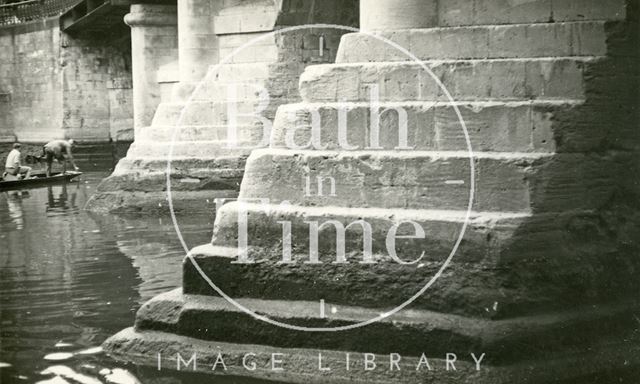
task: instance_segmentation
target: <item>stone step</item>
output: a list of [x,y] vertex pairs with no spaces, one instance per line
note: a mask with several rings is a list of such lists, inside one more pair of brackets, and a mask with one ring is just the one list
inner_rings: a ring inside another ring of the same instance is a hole
[[161,158],[163,157],[168,158],[170,154],[175,157],[190,156],[195,158],[204,157],[202,158],[237,156],[244,156],[248,155],[257,143],[252,141],[250,142],[237,141],[235,146],[232,146],[230,141],[225,140],[195,140],[197,141],[162,142],[146,141],[142,142],[136,141],[130,147],[127,157],[136,158],[143,158],[152,157]]
[[[470,154],[466,151],[333,151],[256,149],[247,161],[242,196],[249,198],[268,198],[276,205],[285,199],[295,205],[309,206],[374,207],[384,208],[466,210],[469,204],[471,176]],[[478,211],[524,212],[542,212],[597,208],[608,202],[619,186],[622,170],[633,165],[632,155],[622,154],[573,154],[474,152],[475,179],[473,208]],[[323,178],[323,194],[318,196],[317,177]],[[331,177],[335,182],[335,191],[331,187]],[[306,192],[306,184],[310,183],[310,190]]]
[[[584,74],[585,68],[589,63],[598,61],[599,57],[564,58],[504,59],[442,61],[434,60],[423,62],[442,83],[454,100],[498,100],[502,101],[536,99],[585,99]],[[422,66],[413,62],[377,62],[309,66],[300,77],[300,94],[305,102],[370,101],[377,85],[379,101],[449,100],[443,90]]]
[[[387,151],[399,147],[399,114],[406,115],[407,139],[406,145],[415,150],[436,150],[445,151],[468,150],[463,127],[455,108],[459,110],[468,132],[471,148],[476,151],[553,152],[563,148],[555,138],[571,128],[568,124],[561,125],[554,117],[569,114],[584,103],[580,101],[536,100],[517,102],[488,102],[484,101],[460,102],[384,102],[379,104],[379,147]],[[369,103],[344,102],[340,103],[300,103],[281,106],[276,114],[270,146],[276,148],[303,146],[311,142],[314,120],[319,124],[314,126],[320,133],[320,143],[327,150],[360,150],[371,145],[372,113],[377,110]],[[340,140],[341,131],[344,139]],[[578,140],[572,140],[573,145]]]
[[[410,356],[421,355],[427,339],[430,354],[458,353],[462,361],[473,360],[469,353],[486,354],[495,363],[507,363],[523,358],[541,357],[552,345],[561,351],[563,344],[589,344],[587,335],[619,335],[625,325],[632,325],[633,311],[621,304],[611,304],[605,307],[585,308],[581,311],[563,311],[559,313],[495,321],[440,313],[426,310],[408,309],[387,316],[367,327],[337,332],[307,332],[277,327],[258,320],[220,297],[184,294],[178,289],[153,298],[142,306],[136,315],[136,331],[161,331],[218,342],[263,344],[283,348],[318,348],[370,353],[387,353],[391,351]],[[382,316],[380,310],[355,306],[347,306],[325,302],[325,316],[321,316],[319,301],[260,300],[236,298],[238,303],[266,318],[297,326],[313,328],[347,326]],[[575,333],[565,331],[566,327],[574,327]],[[609,324],[608,328],[600,329],[600,324]],[[212,328],[206,324],[216,324]]]
[[233,100],[242,101],[252,101],[259,100],[260,97],[269,97],[267,80],[261,79],[254,79],[250,81],[245,80],[239,82],[205,81],[199,84],[194,90],[187,100],[192,101],[229,101]]
[[[465,262],[477,261],[489,256],[487,250],[491,245],[485,235],[491,230],[508,232],[519,226],[521,222],[529,218],[532,214],[513,212],[489,212],[416,209],[400,211],[396,209],[373,207],[299,206],[279,201],[273,201],[267,197],[253,198],[245,196],[244,189],[238,201],[226,203],[218,212],[214,237],[215,250],[214,254],[222,258],[235,257],[237,253],[239,217],[246,211],[248,215],[248,246],[256,248],[256,252],[261,252],[260,248],[274,244],[274,240],[282,239],[282,226],[276,222],[281,219],[290,221],[292,237],[297,251],[304,254],[309,248],[309,221],[324,222],[328,220],[336,220],[346,225],[358,220],[364,220],[370,225],[373,239],[372,251],[380,254],[386,251],[386,244],[382,241],[391,227],[398,222],[413,221],[420,224],[430,235],[424,239],[409,240],[398,242],[398,247],[407,250],[411,246],[422,248],[429,242],[429,254],[424,256],[429,260],[440,260],[447,257],[468,216],[468,226],[464,241],[474,245],[474,249],[469,248],[461,249],[457,256]],[[346,246],[358,249],[361,257],[362,251],[362,228],[354,224],[349,231],[355,235],[345,238]],[[321,230],[319,234],[321,241],[318,246],[321,251],[335,252],[336,240],[330,241],[332,230]],[[281,258],[281,249],[261,256]],[[323,261],[335,259],[335,253],[331,255],[324,255]],[[211,252],[205,252],[201,255],[209,256]]]
[[500,0],[456,0],[438,2],[438,26],[483,25],[529,23],[541,23],[594,20],[624,20],[627,16],[627,11],[629,0],[613,0],[609,1],[591,0],[540,0],[522,1]]
[[[436,28],[381,32],[375,34],[353,33],[343,36],[336,63],[364,62],[430,60],[437,59],[472,59],[505,58],[559,57],[580,56],[602,56],[607,54],[607,34],[604,21],[531,24],[491,25]],[[411,57],[399,49],[393,47],[386,41],[392,41],[416,57]]]
[[169,100],[173,102],[184,102],[188,101],[196,88],[200,82],[190,82],[182,81],[172,86]]
[[[248,33],[219,36],[220,60],[226,63],[247,64],[260,61],[286,62],[290,64],[299,63],[334,63],[341,36],[346,30],[333,27],[328,23],[325,27],[302,28],[274,34],[268,33]],[[299,8],[296,15],[280,13],[281,23],[293,22],[292,26],[300,23],[300,17],[306,12]],[[323,36],[323,52],[320,54],[320,36]],[[326,2],[323,2],[323,6],[332,6]]]
[[152,126],[174,126],[178,125],[195,126],[225,125],[230,123],[229,116],[230,112],[236,113],[235,120],[238,126],[252,125],[260,122],[259,116],[263,116],[271,120],[273,120],[277,106],[272,103],[263,105],[261,100],[250,100],[246,101],[193,101],[177,103],[160,103],[152,121]]
[[[336,303],[380,308],[397,306],[429,285],[429,289],[413,302],[413,307],[478,316],[502,317],[572,307],[590,300],[606,302],[611,294],[620,296],[617,292],[636,292],[638,283],[630,276],[633,272],[624,261],[626,254],[611,239],[599,213],[585,211],[532,215],[513,213],[471,212],[467,222],[465,211],[406,210],[370,208],[318,207],[249,203],[245,201],[225,204],[217,212],[212,246],[195,249],[191,253],[198,266],[198,271],[188,260],[184,265],[183,287],[186,293],[217,295],[200,274],[200,270],[227,294],[233,297],[291,300],[323,300]],[[247,234],[247,258],[257,263],[237,263],[242,232]],[[388,244],[389,233],[401,223],[400,234],[409,236]],[[633,236],[631,227],[624,224],[613,229],[623,236]],[[341,223],[346,230],[343,240],[337,240],[336,223]],[[313,247],[309,244],[317,244],[318,263],[309,264]],[[291,243],[291,262],[282,263],[286,256],[284,243]],[[311,228],[314,221],[321,225],[316,242]],[[238,231],[242,217],[246,217],[246,232]],[[391,249],[395,251],[399,259],[392,259]],[[588,297],[577,292],[593,292]],[[283,229],[285,225],[290,228],[286,236]],[[423,236],[414,228],[423,228]],[[336,255],[344,253],[344,262]]]
[[[121,189],[110,191],[102,191],[91,196],[84,208],[92,212],[134,214],[140,217],[140,214],[165,215],[171,212],[166,191],[162,190],[146,191],[141,191]],[[237,188],[225,190],[221,189],[189,190],[184,191],[178,190],[172,190],[172,209],[175,214],[202,214],[202,212],[215,212],[215,199],[220,198],[228,198],[237,196]]]
[[239,82],[258,79],[267,79],[275,77],[278,75],[285,75],[294,72],[301,72],[304,68],[303,64],[295,62],[262,62],[258,63],[227,63],[216,65],[210,65],[207,79],[213,81],[217,80],[224,82]]
[[[183,155],[184,156],[174,156],[171,160],[172,173],[178,173],[183,174],[203,172],[203,174],[208,174],[212,172],[225,172],[231,170],[235,172],[240,171],[240,177],[243,171],[247,156],[238,156],[238,155],[222,157],[202,156],[197,158]],[[112,175],[122,176],[134,170],[141,174],[165,172],[167,168],[168,156],[152,157],[139,157],[127,156],[119,161]]]
[[[203,157],[197,158],[186,156],[172,158],[170,171],[172,190],[176,191],[221,190],[238,190],[242,177],[247,154],[243,155],[238,154],[234,156],[220,157]],[[102,181],[98,187],[98,192],[116,192],[121,195],[131,192],[161,192],[167,190],[167,171],[168,161],[167,157],[134,157],[131,155],[119,161],[112,175]],[[136,206],[132,202],[131,206]]]
[[[299,97],[297,86],[299,78],[299,73],[293,73],[286,76],[281,76],[276,79],[247,79],[239,81],[204,81],[187,85],[183,84],[174,88],[171,100],[175,102],[226,102],[230,101],[243,102],[256,102],[261,101],[282,103],[284,99],[297,100]],[[278,88],[272,86],[277,82]]]
[[277,91],[269,87],[269,83],[277,80],[281,82],[288,81],[287,88],[295,88],[299,75],[305,67],[297,62],[253,62],[249,63],[227,63],[210,66],[206,77],[197,82],[181,83],[173,89],[172,96],[173,100],[215,100],[226,100],[229,86],[235,86],[238,99],[255,98],[255,92],[263,87],[268,89],[272,92]]
[[[173,141],[177,142],[205,140],[205,141],[216,140],[226,140],[229,136],[229,126],[223,125],[212,125],[184,126],[151,126],[142,128],[138,133],[135,141],[139,143],[150,142],[168,142]],[[233,132],[239,142],[247,142],[258,143],[266,136],[265,142],[268,142],[269,134],[269,130],[265,133],[263,125],[252,125],[250,126],[239,126]]]
[[[455,369],[447,369],[446,354],[434,354],[427,339],[413,338],[410,343],[420,346],[429,363],[428,368],[419,356],[389,355],[396,351],[386,351],[382,354],[369,354],[323,349],[312,346],[308,348],[284,348],[252,343],[247,339],[241,343],[227,343],[219,341],[203,340],[200,335],[184,336],[165,331],[139,330],[128,328],[109,338],[102,346],[109,356],[117,361],[158,369],[158,354],[148,351],[160,351],[162,371],[176,369],[178,354],[186,361],[195,356],[198,364],[181,365],[181,374],[188,370],[218,378],[223,382],[229,377],[246,377],[245,381],[234,380],[233,382],[248,382],[270,380],[281,383],[336,384],[365,384],[464,383],[472,377],[475,384],[547,383],[555,382],[582,383],[634,382],[640,365],[640,350],[636,344],[622,341],[632,337],[628,334],[605,337],[583,325],[574,332],[556,332],[557,337],[533,339],[522,343],[522,348],[532,345],[537,346],[536,354],[546,353],[538,359],[524,355],[525,362],[505,365],[492,360],[492,355],[485,355],[478,370],[469,353],[456,355]],[[571,335],[593,341],[586,353],[577,353],[558,343]],[[375,340],[376,344],[392,342],[395,337],[384,335]],[[617,320],[603,319],[602,326],[622,323]],[[375,362],[375,367],[364,365],[365,357]],[[368,334],[362,334],[357,340],[371,340]],[[391,364],[392,357],[401,359],[397,366]],[[265,338],[272,331],[266,329],[260,337]],[[290,332],[280,338],[285,341],[291,337]],[[351,347],[347,341],[351,339],[346,337],[342,344]],[[244,329],[233,334],[245,336]],[[477,360],[483,355],[481,351],[475,354]],[[218,359],[222,359],[225,364],[224,369]],[[309,337],[309,332],[300,338]]]
[[[196,182],[191,178],[204,179],[213,177],[231,179],[236,180],[239,188],[244,170],[244,166],[248,155],[237,154],[233,156],[221,157],[204,157],[176,156],[171,159],[171,174],[181,183]],[[159,157],[135,157],[129,156],[119,161],[112,175],[107,180],[116,177],[127,177],[131,184],[121,184],[114,185],[116,189],[134,189],[136,177],[145,178],[161,178],[165,183],[168,161],[167,156]],[[99,189],[104,190],[112,190],[112,188],[102,189],[104,182]],[[146,185],[143,181],[140,185]]]

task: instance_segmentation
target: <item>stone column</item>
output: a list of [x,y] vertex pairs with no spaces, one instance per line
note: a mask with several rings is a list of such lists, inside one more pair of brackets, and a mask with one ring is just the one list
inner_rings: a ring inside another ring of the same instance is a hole
[[179,62],[180,72],[180,80],[184,82],[192,82],[201,80],[206,74],[209,66],[218,62],[218,39],[214,31],[213,18],[222,6],[223,0],[178,0],[178,7]]
[[437,12],[437,0],[360,0],[360,17],[361,29],[370,31],[375,30],[390,30],[420,28],[427,28],[436,26],[438,21]]
[[161,96],[160,86],[157,79],[158,71],[161,67],[177,60],[177,24],[176,7],[168,5],[140,4],[133,4],[130,9],[130,13],[125,16],[124,22],[131,27],[132,55],[133,98],[134,114],[134,127],[136,135],[140,128],[150,125]]

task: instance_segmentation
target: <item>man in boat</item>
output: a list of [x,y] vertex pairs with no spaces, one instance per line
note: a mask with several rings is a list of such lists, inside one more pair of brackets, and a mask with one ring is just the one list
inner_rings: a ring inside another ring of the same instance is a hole
[[63,173],[66,173],[66,162],[69,161],[77,172],[79,170],[74,161],[72,153],[72,149],[76,143],[71,139],[69,140],[53,140],[44,145],[43,150],[43,157],[45,158],[47,165],[46,172],[46,176],[50,177],[52,164],[54,159],[63,164]]
[[32,168],[25,166],[21,166],[21,155],[20,151],[21,145],[20,143],[14,143],[13,148],[8,155],[6,160],[5,169],[5,173],[17,177],[19,180],[20,175],[24,175],[24,179],[30,178]]

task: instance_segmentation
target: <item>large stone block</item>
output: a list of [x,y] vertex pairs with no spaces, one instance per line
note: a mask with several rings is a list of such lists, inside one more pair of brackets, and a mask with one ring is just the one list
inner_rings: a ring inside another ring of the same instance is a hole
[[[241,198],[268,198],[274,205],[285,200],[295,205],[347,207],[377,207],[389,209],[438,209],[465,210],[469,206],[471,158],[475,165],[475,193],[473,207],[474,211],[527,212],[542,212],[581,209],[597,209],[606,204],[621,187],[622,172],[634,163],[632,155],[609,154],[605,155],[564,154],[552,156],[548,154],[476,152],[470,157],[469,152],[389,151],[288,151],[269,149],[254,151],[247,164]],[[316,194],[316,190],[305,191],[307,178],[312,178],[314,185],[316,176],[326,179],[333,178],[334,182],[325,181],[324,195]],[[329,184],[334,184],[334,193],[329,193]],[[572,169],[570,176],[565,173],[567,169]]]
[[[575,58],[569,59],[546,58],[542,59],[515,59],[440,61],[424,62],[441,83],[455,101],[480,100],[499,100],[503,101],[535,99],[546,99],[579,100],[585,97],[583,80],[584,66],[597,58]],[[319,65],[308,68],[300,78],[300,90],[303,100],[308,102],[355,101],[364,101],[371,100],[372,86],[377,86],[378,91],[377,96],[380,101],[397,101],[418,100],[431,101],[448,99],[443,89],[421,65],[414,63],[382,63]]]
[[[366,328],[334,333],[308,333],[276,327],[262,323],[220,298],[186,294],[176,290],[157,297],[145,304],[137,314],[136,328],[138,332],[158,331],[171,332],[184,336],[221,342],[236,342],[243,339],[253,339],[257,343],[283,348],[294,347],[319,348],[365,352],[385,353],[391,350],[407,355],[420,355],[423,351],[419,340],[430,339],[429,352],[434,354],[452,352],[458,353],[463,361],[469,359],[469,352],[481,350],[493,359],[512,361],[519,358],[544,358],[550,345],[570,342],[584,343],[587,339],[562,330],[572,326],[588,333],[599,332],[598,322],[615,321],[621,326],[628,324],[631,317],[629,311],[622,306],[590,309],[582,319],[578,312],[567,312],[554,317],[536,316],[516,319],[492,321],[414,309],[384,319],[379,323]],[[322,318],[318,310],[318,303],[310,301],[299,301],[292,303],[288,301],[239,299],[239,304],[253,309],[272,319],[311,326],[329,326],[353,324],[379,315],[378,311],[362,307],[329,304],[330,311]],[[483,334],[473,333],[473,329],[486,329]],[[397,338],[384,337],[389,333],[399,334]],[[522,332],[515,336],[512,330],[518,328]],[[206,324],[218,324],[212,328]],[[253,324],[251,328],[246,327],[247,323]]]
[[427,28],[437,25],[438,19],[438,0],[406,0],[400,3],[393,0],[361,0],[360,5],[360,21],[362,29],[371,31],[380,30],[394,30],[412,28]]
[[215,33],[219,35],[270,31],[275,27],[278,14],[278,10],[273,2],[260,0],[243,3],[227,8],[223,8],[219,14],[214,18]]
[[169,159],[169,154],[178,157],[192,156],[196,158],[210,158],[248,155],[252,148],[253,143],[238,141],[238,147],[227,146],[227,140],[215,140],[203,141],[200,140],[196,141],[184,141],[172,143],[162,142],[135,142],[129,149],[128,155],[144,158],[164,158]]
[[[183,142],[196,141],[204,136],[210,140],[217,140],[222,141],[227,139],[229,127],[226,125],[208,125],[190,126],[186,125],[174,126],[163,126],[158,125],[143,128],[137,137],[137,141],[142,142],[171,142],[173,139],[177,143]],[[259,143],[265,135],[264,127],[260,125],[247,125],[243,126],[237,126],[234,132],[239,142],[251,142],[255,144]],[[223,143],[226,146],[231,143]]]
[[388,44],[386,40],[396,43],[420,60],[449,59],[521,58],[526,57],[536,57],[599,56],[607,54],[605,22],[601,21],[584,22],[475,26],[420,29],[401,31],[390,31],[377,33],[378,37],[360,33],[345,35],[337,57],[337,63],[379,61],[411,61],[412,57]]
[[[247,125],[260,122],[259,117],[254,114],[261,112],[262,108],[261,100],[254,100],[252,104],[249,100],[243,102],[239,101],[235,102],[227,101],[194,101],[183,103],[166,103],[160,104],[154,116],[152,126],[175,126],[180,125],[191,126],[224,125],[228,123],[231,117],[237,122],[238,126]],[[272,120],[275,112],[273,108],[265,110],[262,114]]]
[[[500,103],[492,102],[449,103],[445,102],[414,102],[386,102],[374,107],[369,103],[309,103],[291,104],[280,107],[276,114],[270,146],[276,148],[308,147],[312,140],[314,130],[319,132],[319,146],[328,150],[348,149],[353,150],[372,146],[372,127],[378,127],[378,149],[391,150],[400,147],[401,139],[406,137],[405,147],[414,150],[464,151],[468,149],[463,126],[454,106],[458,108],[469,136],[470,146],[473,151],[551,152],[563,149],[554,137],[564,130],[569,130],[572,125],[556,123],[556,118],[579,108],[582,103],[544,101]],[[406,133],[401,135],[401,127],[406,127]]]
[[624,20],[627,15],[627,0],[615,0],[608,2],[593,0],[585,1],[563,0],[540,0],[524,1],[502,0],[453,0],[453,1],[440,1],[438,10],[439,18],[439,25],[444,26],[499,24],[520,24],[545,23],[558,21],[613,20]]
[[[217,212],[213,246],[194,249],[192,254],[201,271],[224,292],[234,298],[261,298],[277,300],[325,300],[332,303],[383,309],[397,306],[421,290],[443,265],[452,250],[465,218],[464,211],[400,211],[391,209],[277,206],[254,203],[230,203]],[[595,303],[611,302],[610,295],[638,290],[637,282],[630,277],[637,266],[637,260],[629,259],[625,241],[638,227],[638,216],[624,214],[609,222],[603,222],[608,215],[585,210],[551,214],[472,213],[462,242],[439,280],[413,302],[413,307],[477,316],[508,317],[558,310]],[[362,228],[358,225],[348,226],[344,243],[338,242],[335,228],[331,225],[324,226],[318,235],[319,261],[311,265],[310,223],[337,220],[345,225],[362,219],[371,225],[373,263],[361,264],[365,260]],[[389,256],[389,247],[384,240],[391,226],[405,220],[414,220],[426,233],[425,239],[404,239],[396,244],[396,251],[402,261],[415,261],[425,251],[418,263],[403,265]],[[186,292],[218,296],[187,258],[183,286]],[[248,259],[256,263],[237,263],[240,247],[238,226],[241,213],[247,214]],[[282,222],[290,222],[292,252],[290,260],[286,257]],[[347,261],[338,262],[337,250],[343,245]],[[617,233],[612,239],[609,231]],[[491,313],[484,310],[493,307]]]
[[[353,353],[347,370],[346,352],[313,348],[281,348],[263,345],[216,342],[213,349],[211,342],[194,337],[181,336],[168,332],[128,328],[107,341],[105,348],[110,351],[110,355],[118,360],[130,362],[151,367],[157,367],[157,357],[146,353],[149,349],[162,351],[162,367],[174,367],[177,354],[189,350],[201,358],[196,371],[205,374],[234,375],[289,383],[336,384],[368,384],[378,381],[388,383],[410,383],[430,381],[452,384],[462,382],[471,376],[477,384],[507,384],[515,381],[550,382],[561,379],[572,380],[575,373],[567,371],[567,366],[575,367],[582,375],[597,381],[607,380],[632,379],[636,376],[633,367],[626,374],[612,373],[610,367],[627,356],[637,356],[637,349],[628,343],[603,343],[597,346],[598,352],[578,356],[557,352],[549,353],[537,360],[530,360],[525,364],[513,366],[483,366],[480,373],[473,361],[458,360],[455,365],[457,370],[447,370],[446,356],[432,355],[426,351],[432,370],[420,364],[420,356],[402,356],[397,371],[395,364],[392,371],[389,355]],[[272,360],[274,352],[288,359],[283,371],[273,372]],[[255,355],[256,370],[248,370],[241,363],[244,356],[253,357]],[[224,351],[221,356],[229,368],[225,371],[211,369],[220,355],[220,351]],[[366,357],[376,362],[376,369],[366,370],[363,362]],[[318,373],[319,355],[324,367],[331,370]],[[634,367],[638,365],[636,359],[627,360],[628,365]],[[542,350],[556,350],[550,346],[542,346]],[[546,369],[531,369],[531,366],[544,366]],[[586,334],[598,334],[590,331]]]

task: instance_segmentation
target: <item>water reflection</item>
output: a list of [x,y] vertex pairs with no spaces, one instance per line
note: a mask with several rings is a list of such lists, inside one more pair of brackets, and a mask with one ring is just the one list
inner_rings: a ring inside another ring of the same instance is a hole
[[6,199],[9,216],[15,225],[17,230],[22,230],[24,227],[23,213],[22,206],[22,199],[29,197],[29,191],[10,191],[8,192],[4,192]]
[[[143,302],[157,294],[180,285],[180,264],[184,254],[168,218],[120,217],[92,214],[81,210],[100,179],[107,174],[86,174],[77,182],[24,191],[0,193],[0,383],[35,382],[52,378],[39,373],[55,364],[62,364],[75,372],[99,378],[98,371],[104,368],[113,369],[116,365],[102,354],[93,355],[77,354],[81,350],[98,346],[110,335],[133,323],[135,312]],[[210,239],[212,217],[192,216],[181,221],[190,244],[202,244]],[[50,363],[43,357],[60,352],[69,359]],[[143,383],[154,382],[144,370],[135,370]]]
[[67,183],[61,185],[61,190],[57,198],[54,197],[53,186],[47,186],[47,193],[48,201],[46,207],[46,212],[49,214],[56,212],[63,213],[71,208],[72,209],[76,208],[75,203],[77,195],[75,191],[72,194],[71,200],[68,205],[68,198]]

